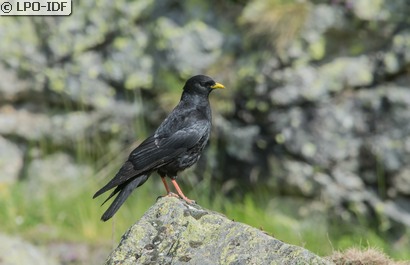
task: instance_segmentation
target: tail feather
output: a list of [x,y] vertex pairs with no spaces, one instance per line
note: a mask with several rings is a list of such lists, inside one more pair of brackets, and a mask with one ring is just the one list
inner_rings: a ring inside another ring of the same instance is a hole
[[109,190],[115,187],[120,187],[121,185],[125,185],[131,181],[136,177],[134,176],[137,176],[142,173],[134,169],[133,165],[130,161],[126,161],[115,176],[115,177],[99,190],[94,194],[93,198],[95,198],[99,196]]
[[105,200],[101,205],[101,206],[103,205],[115,195],[122,190],[123,186],[123,184],[121,187],[121,185],[117,187]]
[[134,189],[140,186],[148,179],[149,175],[147,173],[146,175],[142,175],[135,178],[128,182],[122,184],[117,187],[104,202],[103,204],[116,194],[118,193],[117,197],[116,197],[112,203],[102,216],[101,219],[102,221],[106,221],[110,219],[118,210],[128,197]]

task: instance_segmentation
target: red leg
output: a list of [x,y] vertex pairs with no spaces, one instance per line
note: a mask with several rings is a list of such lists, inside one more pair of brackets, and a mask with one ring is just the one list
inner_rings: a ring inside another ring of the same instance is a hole
[[188,203],[191,204],[196,202],[194,201],[189,199],[185,196],[180,188],[177,183],[175,179],[171,179],[171,181],[180,197]]
[[165,187],[167,194],[171,193],[170,192],[170,190],[167,184],[165,177],[161,176],[161,179]]
[[161,179],[165,187],[167,194],[166,193],[165,197],[169,196],[172,197],[177,197],[179,196],[170,191],[169,186],[168,186],[166,181],[166,177],[162,177],[161,175]]

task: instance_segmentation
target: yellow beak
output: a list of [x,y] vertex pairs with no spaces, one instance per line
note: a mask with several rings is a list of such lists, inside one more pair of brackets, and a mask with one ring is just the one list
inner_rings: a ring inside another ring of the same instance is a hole
[[219,83],[214,83],[216,84],[210,87],[213,89],[218,89],[219,88],[220,89],[224,89],[225,88],[224,85],[223,85]]

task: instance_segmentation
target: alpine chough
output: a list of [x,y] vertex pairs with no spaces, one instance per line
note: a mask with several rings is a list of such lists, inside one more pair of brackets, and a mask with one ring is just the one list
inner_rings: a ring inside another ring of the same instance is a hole
[[176,181],[177,173],[191,166],[199,160],[202,151],[207,143],[210,135],[211,127],[211,110],[208,97],[212,90],[225,87],[223,85],[204,75],[196,75],[187,80],[179,103],[157,129],[154,134],[149,137],[131,152],[127,160],[122,166],[114,178],[103,187],[95,193],[94,198],[109,190],[115,188],[103,204],[115,195],[118,194],[112,203],[102,216],[101,220],[106,221],[112,217],[117,211],[134,189],[145,183],[145,182],[153,172],[157,171],[165,187],[167,194],[172,195],[165,178],[169,177],[177,192],[180,197],[189,203],[193,202],[184,195]]

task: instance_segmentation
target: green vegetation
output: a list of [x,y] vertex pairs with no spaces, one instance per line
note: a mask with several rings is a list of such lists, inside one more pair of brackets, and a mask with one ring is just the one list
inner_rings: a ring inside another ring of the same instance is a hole
[[[33,241],[41,243],[59,241],[87,242],[94,245],[108,244],[117,245],[121,236],[133,223],[137,221],[150,206],[155,203],[156,194],[161,195],[164,191],[159,178],[153,175],[151,180],[135,192],[110,222],[105,223],[99,220],[105,208],[99,206],[105,198],[94,200],[90,198],[101,184],[94,181],[92,177],[82,183],[81,187],[71,192],[69,196],[58,196],[58,190],[44,190],[41,196],[33,198],[24,182],[9,187],[1,186],[0,199],[0,217],[2,221],[2,230],[12,234],[19,234]],[[396,259],[409,259],[408,242],[404,242],[407,235],[402,235],[403,239],[400,244],[390,245],[383,235],[364,226],[344,223],[331,224],[324,212],[317,211],[310,213],[303,207],[303,203],[280,197],[272,198],[266,194],[255,192],[243,196],[241,200],[228,199],[217,193],[213,198],[209,198],[209,176],[202,181],[196,184],[194,190],[190,187],[185,188],[189,197],[195,198],[201,206],[223,213],[231,219],[254,226],[279,239],[288,243],[302,246],[322,256],[326,256],[335,251],[340,251],[354,247],[361,249],[374,248],[381,249],[389,255]],[[188,175],[191,172],[182,177],[187,184]]]

